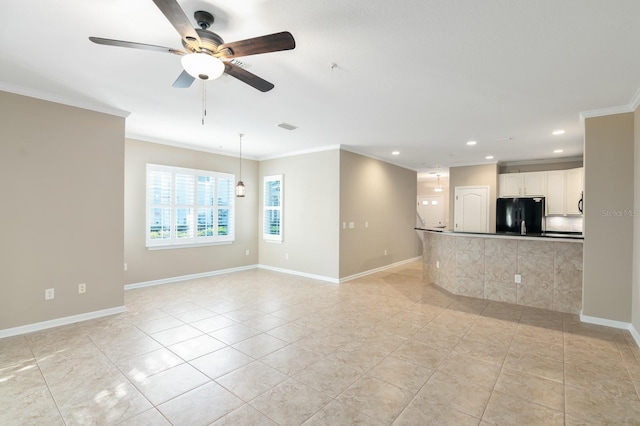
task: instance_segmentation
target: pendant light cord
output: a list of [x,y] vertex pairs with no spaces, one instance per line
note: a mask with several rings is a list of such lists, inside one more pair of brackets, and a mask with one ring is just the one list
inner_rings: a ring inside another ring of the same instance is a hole
[[239,177],[240,179],[238,180],[242,181],[242,140],[243,134],[239,134],[240,143],[239,152]]

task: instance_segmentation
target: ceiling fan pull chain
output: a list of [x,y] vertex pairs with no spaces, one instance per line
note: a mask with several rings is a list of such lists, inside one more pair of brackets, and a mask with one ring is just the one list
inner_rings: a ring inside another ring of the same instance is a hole
[[206,111],[206,82],[204,79],[202,82],[203,91],[202,89],[202,125],[206,124],[205,123]]

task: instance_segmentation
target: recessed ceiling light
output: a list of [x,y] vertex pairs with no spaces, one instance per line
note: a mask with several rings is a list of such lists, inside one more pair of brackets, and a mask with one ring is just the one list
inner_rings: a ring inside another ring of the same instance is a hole
[[468,141],[466,144],[470,146],[476,145],[477,143],[478,142],[471,140],[473,141]]
[[565,133],[565,130],[559,129],[560,130],[556,130],[551,133],[554,135],[561,135]]
[[400,154],[400,152],[398,151],[392,151],[392,155],[396,156]]
[[557,149],[552,152],[556,153],[562,153],[563,151],[563,149]]
[[494,156],[490,155],[489,155],[484,158],[488,160],[494,159]]

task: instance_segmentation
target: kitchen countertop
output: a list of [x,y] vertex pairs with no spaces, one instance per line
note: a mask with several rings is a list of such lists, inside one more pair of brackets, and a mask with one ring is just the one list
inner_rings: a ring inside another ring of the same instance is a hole
[[539,234],[530,234],[522,235],[518,233],[480,233],[456,232],[441,228],[414,228],[415,230],[432,232],[437,233],[443,233],[454,236],[484,237],[487,238],[504,238],[527,239],[552,239],[578,241],[584,240],[584,235],[579,233],[546,232]]

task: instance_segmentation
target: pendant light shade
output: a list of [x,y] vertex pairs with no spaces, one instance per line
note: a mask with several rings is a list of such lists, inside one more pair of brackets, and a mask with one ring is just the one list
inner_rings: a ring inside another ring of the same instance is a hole
[[437,186],[435,186],[434,191],[437,192],[442,192],[443,190],[443,188],[440,183],[440,174],[437,174]]
[[240,165],[239,170],[239,180],[235,188],[235,193],[236,197],[245,197],[246,193],[246,188],[243,182],[242,181],[241,173],[242,167],[242,140],[243,134],[239,134],[240,143],[239,156]]
[[243,182],[240,179],[236,185],[235,189],[236,197],[245,197],[246,193],[246,188]]
[[181,63],[186,72],[195,78],[202,80],[211,80],[219,78],[224,73],[225,67],[224,63],[219,59],[206,53],[199,52],[201,53],[193,53],[182,56]]

